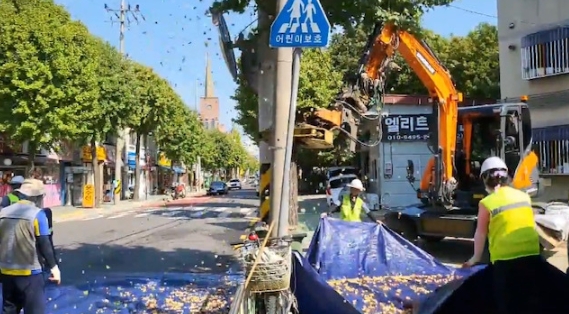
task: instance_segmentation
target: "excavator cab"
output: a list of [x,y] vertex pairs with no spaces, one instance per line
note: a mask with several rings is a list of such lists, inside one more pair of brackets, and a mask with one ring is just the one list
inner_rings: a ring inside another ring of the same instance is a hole
[[458,183],[455,198],[455,206],[462,209],[471,207],[475,211],[480,200],[487,194],[480,176],[480,167],[485,159],[492,156],[498,156],[504,160],[508,167],[513,187],[527,191],[531,194],[537,192],[537,156],[532,151],[531,128],[531,119],[529,109],[526,103],[503,103],[501,104],[473,106],[459,108],[458,113],[459,128],[458,133],[461,138],[456,148],[455,165],[456,176]]

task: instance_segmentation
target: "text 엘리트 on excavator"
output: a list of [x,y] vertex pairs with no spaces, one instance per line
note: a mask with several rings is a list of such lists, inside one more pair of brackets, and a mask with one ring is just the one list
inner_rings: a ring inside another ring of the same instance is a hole
[[[411,225],[404,226],[409,236],[415,236],[439,238],[447,236],[471,237],[474,233],[477,203],[486,193],[479,177],[479,168],[484,159],[491,156],[499,156],[504,159],[509,167],[514,186],[532,193],[536,193],[537,155],[532,151],[531,130],[531,119],[528,107],[523,98],[518,102],[458,107],[464,96],[457,90],[450,74],[426,43],[418,39],[410,33],[391,24],[377,23],[369,39],[360,63],[361,67],[349,89],[342,92],[340,101],[364,111],[371,106],[381,106],[388,72],[398,66],[393,63],[393,58],[398,51],[426,88],[430,97],[432,109],[429,146],[433,156],[424,170],[417,193],[424,204],[409,211],[409,219],[421,219]],[[408,179],[414,187],[414,163],[408,160]],[[457,223],[449,224],[439,222],[450,219]],[[405,216],[405,211],[397,216]]]

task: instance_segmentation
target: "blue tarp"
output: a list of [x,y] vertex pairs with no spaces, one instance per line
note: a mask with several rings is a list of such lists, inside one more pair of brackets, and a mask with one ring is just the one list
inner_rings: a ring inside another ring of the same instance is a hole
[[160,274],[152,275],[144,274],[120,275],[116,274],[95,279],[88,284],[77,286],[65,286],[47,285],[47,314],[113,313],[195,313],[203,309],[200,313],[228,313],[229,300],[243,276],[239,275],[179,274]]
[[309,247],[306,258],[296,255],[293,285],[301,314],[318,313],[379,313],[404,308],[419,300],[430,292],[453,280],[469,276],[481,268],[476,268],[468,270],[458,269],[446,266],[386,227],[372,223],[359,223],[345,222],[334,219],[322,219]]

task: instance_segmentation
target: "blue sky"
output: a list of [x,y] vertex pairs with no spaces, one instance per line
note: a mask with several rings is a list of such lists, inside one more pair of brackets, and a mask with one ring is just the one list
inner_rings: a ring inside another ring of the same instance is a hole
[[[231,119],[235,116],[234,103],[230,98],[234,91],[235,87],[220,53],[217,30],[212,27],[211,20],[204,14],[213,0],[190,1],[186,0],[140,0],[129,3],[133,6],[138,4],[146,20],[138,24],[133,20],[125,36],[126,51],[130,57],[139,62],[152,67],[170,82],[191,108],[195,108],[197,98],[204,94],[203,80],[205,73],[205,56],[208,52],[212,60],[213,75],[215,83],[215,91],[220,100],[220,122],[231,128]],[[439,7],[424,16],[424,27],[444,35],[463,35],[482,22],[496,23],[496,0],[456,0],[452,7]],[[111,9],[119,9],[120,0],[55,0],[55,2],[66,7],[75,19],[82,21],[92,33],[105,39],[118,47],[119,39],[119,27],[115,17],[111,23],[112,14],[106,12],[104,8],[105,2]],[[250,12],[242,15],[232,14],[226,16],[232,36],[236,35],[256,19]]]

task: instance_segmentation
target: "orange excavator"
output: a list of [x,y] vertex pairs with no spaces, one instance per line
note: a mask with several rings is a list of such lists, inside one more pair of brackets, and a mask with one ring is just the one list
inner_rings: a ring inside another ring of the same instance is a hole
[[[518,102],[458,107],[464,97],[456,89],[450,73],[426,44],[408,32],[389,24],[378,23],[370,36],[360,63],[360,69],[350,87],[341,93],[339,103],[355,108],[362,114],[375,105],[380,113],[388,70],[399,67],[392,61],[397,51],[408,64],[428,90],[432,106],[431,125],[428,145],[433,154],[424,171],[416,193],[422,204],[389,211],[386,217],[386,224],[412,241],[419,237],[428,240],[440,240],[446,237],[474,237],[478,201],[487,194],[479,177],[482,161],[489,156],[500,156],[507,164],[515,187],[534,194],[538,191],[537,180],[537,156],[532,150],[530,113],[524,97]],[[413,161],[407,160],[407,178],[414,188],[416,179]]]

